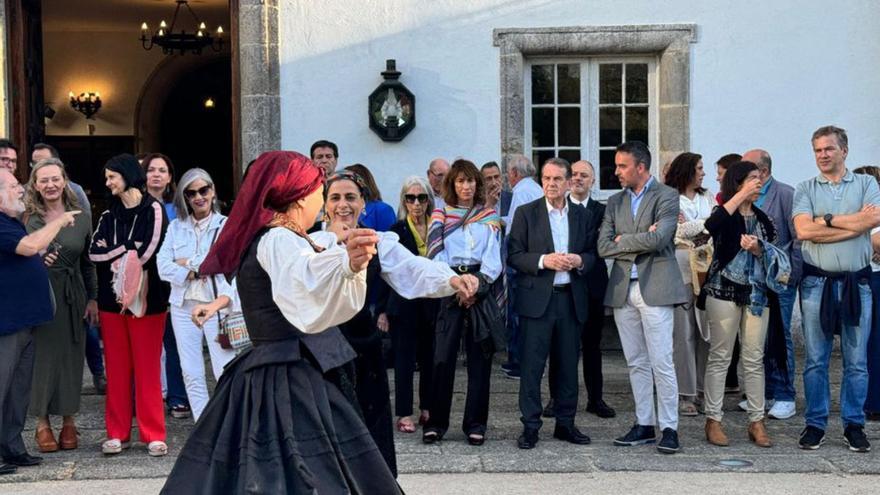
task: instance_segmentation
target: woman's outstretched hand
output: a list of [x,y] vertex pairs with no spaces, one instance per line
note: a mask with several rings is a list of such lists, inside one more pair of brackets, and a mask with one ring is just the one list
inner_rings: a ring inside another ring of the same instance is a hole
[[371,229],[350,229],[348,235],[346,246],[349,257],[349,262],[351,270],[356,273],[365,269],[372,258],[377,252],[377,244],[379,239],[375,231]]

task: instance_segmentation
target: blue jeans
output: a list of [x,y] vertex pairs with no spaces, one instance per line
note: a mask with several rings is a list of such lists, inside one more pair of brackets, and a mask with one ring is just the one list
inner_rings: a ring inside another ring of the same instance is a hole
[[101,347],[101,341],[99,328],[86,323],[86,340],[85,355],[88,367],[93,376],[104,376],[105,370],[103,359],[103,355]]
[[875,312],[873,312],[871,335],[868,341],[867,361],[868,381],[868,390],[864,408],[865,412],[876,413],[880,412],[880,272],[873,272],[871,282]]
[[[826,281],[825,277],[806,276],[800,286],[806,356],[804,374],[806,402],[805,420],[807,425],[824,430],[828,421],[830,397],[829,376],[829,364],[834,338],[825,334],[820,322],[820,310],[823,288]],[[843,376],[840,393],[842,425],[864,425],[865,419],[863,408],[867,393],[868,376],[867,371],[867,349],[872,313],[872,295],[870,285],[860,283],[861,314],[858,326],[841,325],[841,349],[843,360]],[[835,303],[840,301],[842,281],[834,281]]]
[[791,330],[791,323],[793,308],[797,294],[797,286],[793,286],[778,294],[783,326],[787,356],[787,377],[776,366],[769,366],[771,359],[769,352],[765,352],[765,399],[794,402],[796,395],[794,384],[795,380],[795,355]]
[[165,368],[167,385],[167,390],[166,403],[169,408],[181,405],[189,406],[187,395],[180,365],[180,360],[169,311],[166,321],[166,325],[163,338],[163,342],[166,358],[166,364]]

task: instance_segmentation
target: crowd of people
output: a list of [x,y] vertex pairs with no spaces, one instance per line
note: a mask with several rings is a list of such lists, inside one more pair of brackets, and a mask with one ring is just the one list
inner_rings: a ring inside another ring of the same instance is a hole
[[[702,155],[683,152],[654,175],[649,147],[635,140],[617,146],[614,171],[622,190],[601,202],[596,199],[596,171],[590,162],[551,158],[538,165],[519,154],[478,167],[467,159],[432,159],[425,174],[404,179],[395,208],[384,201],[371,171],[361,163],[338,169],[339,146],[323,139],[312,144],[310,158],[291,152],[266,152],[250,164],[228,217],[223,214],[211,174],[190,167],[176,180],[172,160],[163,154],[113,156],[102,168],[110,206],[94,219],[84,189],[72,182],[54,147],[35,145],[27,183],[17,181],[18,148],[0,139],[0,310],[7,316],[0,325],[0,475],[42,461],[27,451],[21,437],[27,413],[36,418],[35,441],[40,452],[76,449],[83,367],[87,360],[98,392],[106,390],[104,455],[115,455],[132,445],[132,418],[149,456],[167,455],[165,413],[197,422],[164,489],[168,494],[249,486],[327,490],[356,487],[358,492],[396,493],[394,432],[421,433],[423,443],[441,442],[449,429],[456,367],[464,354],[467,384],[461,429],[469,445],[483,445],[490,421],[490,380],[496,355],[504,355],[501,372],[519,381],[519,407],[523,429],[516,446],[531,450],[539,441],[543,418],[554,418],[554,438],[587,445],[592,439],[576,425],[581,360],[587,411],[603,419],[618,414],[603,398],[601,339],[607,307],[611,309],[628,367],[635,408],[633,428],[612,441],[619,447],[653,443],[662,454],[679,452],[678,417],[705,414],[706,442],[728,446],[722,407],[726,393],[742,393],[748,439],[760,447],[772,447],[765,419],[789,419],[797,414],[792,313],[799,299],[804,340],[805,425],[798,442],[802,449],[817,449],[824,442],[830,414],[829,363],[835,335],[840,335],[843,372],[840,399],[844,443],[854,452],[869,452],[864,421],[880,417],[880,167],[847,168],[848,139],[845,130],[826,125],[810,138],[818,175],[793,187],[773,178],[771,154],[760,148],[716,160],[719,193],[708,192]],[[243,312],[252,345],[236,351],[220,338],[223,314]],[[210,395],[205,367],[204,346],[218,387]],[[550,396],[545,404],[540,386],[547,370]],[[393,358],[383,348],[384,333],[390,334]],[[57,438],[49,417],[63,417]],[[393,366],[394,397],[385,370]]]

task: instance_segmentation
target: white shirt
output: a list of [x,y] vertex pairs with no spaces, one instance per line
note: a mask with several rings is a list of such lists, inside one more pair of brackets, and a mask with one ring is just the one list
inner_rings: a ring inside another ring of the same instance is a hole
[[434,208],[437,209],[442,209],[444,208],[446,204],[444,200],[441,195],[435,193],[433,197],[434,201]]
[[503,218],[505,225],[510,226],[513,221],[515,212],[518,207],[525,204],[536,200],[544,196],[542,188],[535,180],[530,177],[526,177],[519,181],[512,189],[512,197],[511,202],[507,216]]
[[586,198],[581,201],[576,199],[569,191],[567,194],[567,199],[571,201],[572,203],[583,207],[586,208],[590,199],[590,195],[588,194]]
[[693,247],[692,239],[706,232],[704,226],[705,220],[709,217],[716,203],[713,195],[707,191],[702,194],[696,194],[692,200],[682,193],[679,197],[680,201],[680,211],[686,222],[677,224],[675,239],[676,248],[676,259],[685,284],[692,284],[692,271],[690,265],[689,247]]
[[[458,275],[446,263],[414,255],[400,243],[398,235],[392,232],[375,232],[379,238],[377,250],[381,268],[381,276],[397,294],[407,299],[424,298],[439,298],[452,295],[456,292],[449,283],[450,279]],[[336,243],[336,236],[331,232],[324,232],[312,233],[311,238],[317,244],[323,246],[329,246]]]
[[347,321],[354,317],[364,305],[366,296],[366,270],[354,274],[350,269],[347,251],[336,244],[334,234],[330,233],[332,241],[324,252],[316,253],[306,240],[286,228],[276,227],[268,231],[259,242],[257,249],[257,260],[270,277],[272,284],[272,299],[290,324],[305,333],[318,333]]
[[[549,201],[545,200],[548,213],[555,253],[568,254],[569,236],[569,231],[568,218],[569,208],[567,200],[563,209],[555,209]],[[571,280],[569,272],[565,271],[555,271],[553,285],[565,285],[570,284]],[[538,269],[544,269],[543,261],[545,256],[543,255],[539,258]]]
[[494,282],[502,272],[502,266],[500,250],[500,232],[493,229],[487,224],[473,223],[459,228],[443,240],[444,248],[434,259],[445,263],[450,266],[458,266],[481,265],[480,273],[486,276],[490,282]]

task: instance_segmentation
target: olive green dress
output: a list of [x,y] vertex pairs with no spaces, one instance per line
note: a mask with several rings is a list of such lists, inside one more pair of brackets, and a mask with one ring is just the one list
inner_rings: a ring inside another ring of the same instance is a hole
[[[55,320],[33,329],[35,356],[29,413],[36,416],[57,415],[73,415],[79,412],[86,338],[84,315],[87,301],[97,297],[97,282],[95,269],[87,254],[91,238],[91,225],[88,216],[78,215],[74,225],[62,229],[54,240],[58,247],[59,256],[48,271],[56,302]],[[40,215],[32,215],[26,225],[28,232],[36,231],[46,224]]]

